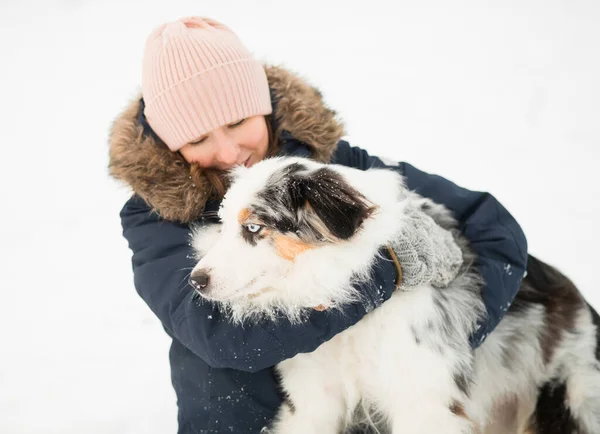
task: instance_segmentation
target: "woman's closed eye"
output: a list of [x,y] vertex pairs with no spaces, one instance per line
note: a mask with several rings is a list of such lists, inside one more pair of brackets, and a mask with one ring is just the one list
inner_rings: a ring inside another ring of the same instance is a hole
[[206,140],[208,136],[204,136],[197,140],[192,142],[190,142],[190,145],[194,146],[202,143]]
[[228,124],[228,128],[234,128],[241,125],[242,124],[246,121],[246,118],[244,118],[240,120],[231,124]]
[[[198,139],[188,143],[192,146],[200,145],[208,139],[208,135],[204,135],[206,136],[201,137]],[[227,125],[228,130],[229,129],[233,129],[243,124],[247,119],[248,118],[243,118],[243,119]]]

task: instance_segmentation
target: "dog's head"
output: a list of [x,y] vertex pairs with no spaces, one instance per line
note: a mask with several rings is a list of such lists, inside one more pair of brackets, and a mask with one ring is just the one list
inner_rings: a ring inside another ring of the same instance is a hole
[[[316,306],[331,295],[318,290],[328,286],[329,275],[335,275],[335,256],[346,250],[360,232],[365,222],[373,216],[377,207],[346,179],[341,170],[335,166],[325,166],[306,159],[277,158],[263,161],[250,168],[238,168],[232,174],[232,185],[223,201],[219,214],[222,222],[221,232],[215,243],[200,260],[192,272],[190,282],[199,294],[208,299],[225,303],[234,309],[244,304],[265,309],[293,304],[297,307]],[[302,290],[291,284],[290,279],[298,280],[299,275],[306,284]],[[203,240],[200,235],[193,244],[201,244]],[[311,282],[311,273],[320,282]]]

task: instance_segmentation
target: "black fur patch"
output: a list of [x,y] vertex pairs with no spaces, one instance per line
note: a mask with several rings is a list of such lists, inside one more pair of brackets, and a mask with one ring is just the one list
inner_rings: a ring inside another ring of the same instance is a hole
[[588,305],[588,307],[590,310],[592,317],[593,324],[596,326],[596,352],[595,350],[596,359],[600,361],[600,317],[596,311],[592,307]]
[[471,383],[470,377],[469,376],[466,372],[460,371],[455,373],[454,372],[453,378],[456,385],[465,395],[465,396],[469,396],[469,391]]
[[423,202],[420,207],[421,207],[421,210],[426,213],[432,209],[432,205],[431,204],[427,202]]
[[421,339],[420,334],[415,328],[413,324],[411,327],[411,332],[412,334],[416,344],[419,345],[421,344]]
[[565,405],[566,399],[566,384],[548,383],[541,388],[537,403],[534,420],[534,426],[536,434],[570,434],[580,432],[579,428],[570,411]]
[[294,404],[289,394],[285,389],[282,384],[282,375],[277,369],[273,369],[274,376],[278,384],[278,391],[281,398],[283,402],[282,405],[287,405],[291,413],[295,413],[296,409]]
[[[334,237],[343,240],[350,238],[358,229],[362,223],[371,213],[373,209],[362,194],[353,188],[339,175],[329,168],[321,168],[311,173],[303,164],[294,163],[273,174],[263,191],[259,193],[259,202],[252,206],[253,211],[268,225],[283,233],[292,232],[306,241],[311,241]],[[325,227],[329,234],[322,233]]]

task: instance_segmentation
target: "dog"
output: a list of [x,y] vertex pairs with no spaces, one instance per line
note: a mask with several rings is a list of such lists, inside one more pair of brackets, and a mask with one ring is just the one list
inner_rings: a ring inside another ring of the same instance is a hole
[[[472,350],[468,341],[484,311],[481,295],[481,279],[474,265],[474,257],[448,209],[405,189],[401,175],[390,169],[359,170],[335,165],[324,165],[304,158],[271,158],[250,167],[235,168],[231,174],[232,184],[219,209],[221,224],[202,227],[192,234],[199,260],[189,279],[200,297],[220,305],[234,322],[277,321],[281,316],[298,323],[313,309],[342,309],[346,304],[362,300],[352,284],[369,278],[373,262],[383,247],[391,245],[401,232],[409,207],[417,207],[441,226],[452,231],[463,252],[464,263],[457,277],[445,289],[425,285],[395,292],[390,299],[367,314],[363,319],[308,354],[299,354],[275,366],[286,398],[273,423],[263,431],[274,434],[333,434],[353,432],[452,434],[549,433],[600,434],[600,377],[599,318],[573,284],[557,270],[530,255],[520,291],[502,321],[478,349]],[[232,265],[231,257],[241,258]]]

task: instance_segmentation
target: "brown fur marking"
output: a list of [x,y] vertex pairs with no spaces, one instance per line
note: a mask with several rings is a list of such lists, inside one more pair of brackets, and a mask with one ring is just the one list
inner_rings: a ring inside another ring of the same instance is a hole
[[449,408],[450,411],[457,416],[462,418],[468,421],[473,427],[473,433],[475,433],[480,434],[480,430],[478,427],[467,415],[462,404],[456,401],[455,400]]
[[252,211],[248,208],[243,208],[238,214],[238,223],[241,225],[243,225],[248,219],[252,213]]
[[457,416],[467,419],[468,419],[463,406],[459,403],[454,401],[450,407],[450,411]]
[[570,281],[566,281],[556,297],[551,297],[547,306],[547,327],[541,341],[545,363],[550,363],[555,350],[560,343],[562,332],[571,330],[575,324],[576,312],[583,306],[581,297],[575,286]]
[[275,246],[276,246],[278,255],[289,261],[295,261],[296,256],[306,251],[315,247],[315,246],[304,242],[296,238],[293,238],[289,236],[279,234],[274,237]]
[[543,353],[543,359],[546,364],[550,363],[555,351],[559,344],[565,331],[572,330],[575,325],[575,320],[580,309],[585,308],[585,304],[581,295],[573,283],[565,276],[553,267],[538,260],[530,255],[528,260],[527,275],[511,307],[516,310],[526,308],[533,305],[542,305],[545,309],[545,316],[546,326],[539,338]]

